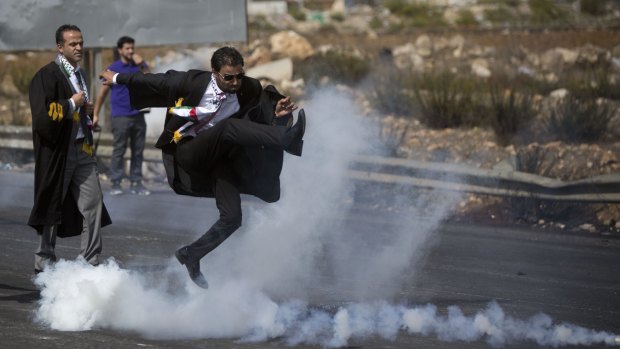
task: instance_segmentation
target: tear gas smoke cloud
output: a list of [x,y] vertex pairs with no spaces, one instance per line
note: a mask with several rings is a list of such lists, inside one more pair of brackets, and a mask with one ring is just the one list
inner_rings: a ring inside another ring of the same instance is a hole
[[[241,280],[228,280],[206,292],[187,282],[176,289],[170,285],[157,284],[134,271],[122,270],[112,259],[95,269],[82,260],[73,262],[61,261],[36,278],[36,283],[42,290],[40,305],[36,315],[37,320],[57,330],[75,331],[105,328],[137,331],[150,338],[237,338],[242,341],[255,342],[279,337],[289,345],[314,344],[330,347],[344,347],[351,341],[376,336],[393,341],[401,331],[413,335],[435,336],[444,341],[473,341],[484,340],[494,347],[519,341],[528,341],[551,346],[603,344],[616,345],[616,334],[600,332],[569,324],[554,324],[551,318],[541,313],[524,321],[506,315],[498,303],[492,302],[484,309],[471,316],[464,315],[460,308],[451,305],[445,315],[439,313],[435,305],[414,306],[392,305],[384,301],[350,304],[339,308],[335,314],[324,310],[310,307],[303,301],[289,301],[277,304],[264,293]],[[174,271],[168,270],[168,279],[175,279]]]
[[[421,257],[420,250],[438,223],[457,200],[458,196],[418,195],[415,202],[400,189],[386,194],[392,203],[412,206],[416,214],[407,214],[390,232],[351,232],[340,227],[352,201],[353,184],[347,179],[346,170],[356,154],[371,151],[381,146],[372,136],[379,134],[359,112],[351,98],[333,88],[316,93],[304,106],[309,117],[303,158],[286,156],[282,177],[282,197],[278,203],[244,208],[244,226],[220,247],[203,259],[202,266],[212,287],[206,291],[198,288],[190,282],[184,268],[171,259],[168,269],[152,274],[122,269],[112,260],[96,268],[90,267],[83,261],[70,262],[62,261],[37,276],[35,281],[42,290],[36,320],[58,330],[85,330],[96,328],[132,330],[151,338],[231,338],[255,342],[279,337],[291,345],[304,343],[335,347],[345,346],[350,341],[376,335],[391,341],[404,331],[416,335],[432,335],[444,340],[485,340],[497,345],[516,340],[531,340],[541,344],[562,345],[566,344],[611,343],[613,335],[568,325],[555,325],[543,314],[525,322],[507,317],[495,302],[473,316],[466,316],[456,307],[449,308],[447,315],[440,315],[434,305],[410,307],[388,303],[400,288],[399,275]],[[332,312],[309,305],[311,299],[325,293],[343,295],[351,303]],[[320,270],[330,270],[329,281],[324,274]],[[410,218],[425,215],[425,220]]]

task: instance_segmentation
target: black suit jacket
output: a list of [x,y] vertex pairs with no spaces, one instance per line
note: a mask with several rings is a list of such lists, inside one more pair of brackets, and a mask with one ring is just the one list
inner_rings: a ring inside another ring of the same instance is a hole
[[[149,107],[197,106],[205,92],[211,77],[211,71],[193,70],[182,72],[172,70],[162,74],[119,74],[116,82],[128,86],[132,106],[137,109]],[[276,202],[280,196],[280,184],[279,177],[282,168],[283,150],[254,147],[239,147],[230,157],[230,164],[239,180],[240,192],[256,196],[267,202]],[[175,159],[176,145],[172,139],[174,132],[188,120],[171,114],[167,114],[163,131],[155,145],[162,150],[164,164],[170,186],[177,194],[206,197],[213,197],[212,186],[213,181],[212,173],[205,173],[200,175],[190,174],[178,165]],[[246,118],[258,123],[269,124],[286,124],[292,116],[274,119],[275,105],[279,99],[284,98],[272,85],[263,89],[259,81],[245,76],[237,96],[241,109],[231,117],[236,118]]]

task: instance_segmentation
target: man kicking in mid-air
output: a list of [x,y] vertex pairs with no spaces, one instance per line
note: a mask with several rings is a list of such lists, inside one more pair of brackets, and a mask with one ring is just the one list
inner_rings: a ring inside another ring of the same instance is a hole
[[138,109],[149,107],[169,107],[163,132],[155,145],[162,151],[169,184],[177,194],[205,197],[214,197],[219,211],[219,219],[196,241],[177,250],[175,256],[181,264],[185,265],[192,280],[201,287],[207,288],[208,284],[200,269],[200,259],[219,245],[241,226],[242,218],[240,193],[251,194],[267,202],[276,202],[280,196],[280,176],[284,151],[301,157],[305,127],[305,114],[303,109],[299,110],[297,121],[292,127],[293,111],[298,108],[289,98],[278,93],[273,86],[262,87],[258,80],[245,76],[243,56],[233,47],[223,47],[215,51],[211,59],[212,71],[190,70],[186,72],[170,71],[159,74],[119,74],[109,70],[100,74],[105,85],[122,84],[128,86],[132,106]]

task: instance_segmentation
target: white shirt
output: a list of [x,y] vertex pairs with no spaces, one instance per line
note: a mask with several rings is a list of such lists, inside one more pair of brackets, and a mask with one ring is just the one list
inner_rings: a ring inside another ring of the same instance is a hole
[[[76,74],[74,73],[69,76],[69,79],[75,91],[81,92],[82,90],[78,81]],[[70,106],[69,114],[72,116],[74,111],[78,110],[79,112],[79,108],[76,108],[75,103],[72,98],[69,98]],[[78,123],[78,129],[76,137],[76,139],[80,139],[85,137],[85,135],[83,131],[80,123]],[[88,125],[92,124],[92,120],[87,115]],[[84,74],[82,70],[81,72],[79,65],[75,70],[76,71],[80,70],[80,74]]]
[[224,94],[225,96],[218,109],[214,110],[215,115],[209,123],[210,127],[214,125],[218,122],[227,118],[239,111],[240,107],[236,93],[225,93],[218,87],[214,77],[212,74],[211,80],[204,94],[199,103],[198,107],[204,107],[216,105],[215,101],[218,99],[218,95]]
[[178,131],[182,137],[189,136],[195,136],[199,133],[213,126],[220,121],[228,118],[235,114],[240,108],[236,93],[225,93],[218,87],[214,76],[212,75],[211,79],[198,105],[192,108],[172,108],[174,114],[190,119],[191,121],[182,126]]

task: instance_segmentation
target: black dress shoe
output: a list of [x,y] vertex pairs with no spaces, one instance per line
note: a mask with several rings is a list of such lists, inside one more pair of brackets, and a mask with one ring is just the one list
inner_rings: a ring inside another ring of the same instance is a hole
[[305,132],[306,120],[305,113],[304,109],[300,109],[298,114],[298,118],[297,123],[287,130],[285,142],[285,151],[292,155],[301,156],[303,147],[303,137]]
[[200,270],[200,261],[191,259],[187,251],[187,247],[183,247],[175,252],[175,256],[179,262],[187,268],[190,278],[195,284],[202,288],[207,289],[208,287],[208,282],[204,277]]

